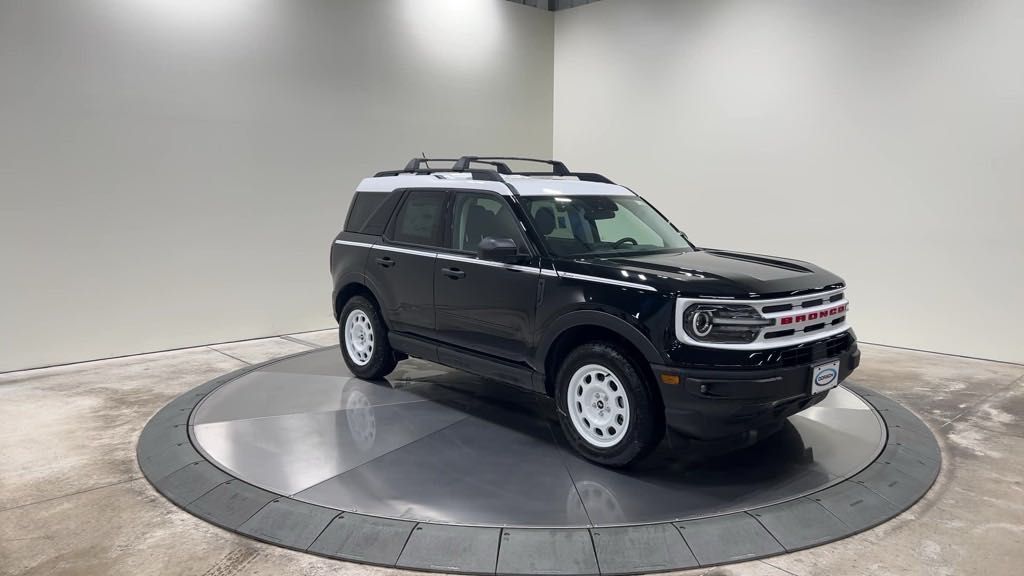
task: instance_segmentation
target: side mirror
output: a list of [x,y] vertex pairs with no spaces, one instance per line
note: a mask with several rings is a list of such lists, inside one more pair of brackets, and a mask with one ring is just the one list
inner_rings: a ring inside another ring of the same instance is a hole
[[519,252],[515,241],[509,238],[500,238],[484,237],[478,245],[478,259],[511,264],[519,261]]

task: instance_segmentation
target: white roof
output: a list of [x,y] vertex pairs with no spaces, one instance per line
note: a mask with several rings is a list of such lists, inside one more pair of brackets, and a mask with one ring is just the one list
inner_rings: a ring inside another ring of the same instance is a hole
[[634,196],[633,192],[621,185],[565,179],[546,179],[525,177],[507,176],[504,179],[514,186],[520,195],[527,196],[607,195],[614,195],[619,196],[623,195]]
[[[457,173],[453,172],[426,175],[406,174],[366,178],[362,180],[357,190],[366,191],[389,192],[396,189],[405,188],[472,189],[492,191],[510,196],[512,192],[504,182],[472,179],[468,173]],[[635,195],[632,191],[620,185],[555,178],[537,178],[513,175],[501,176],[507,182],[513,186],[521,196],[612,195]]]

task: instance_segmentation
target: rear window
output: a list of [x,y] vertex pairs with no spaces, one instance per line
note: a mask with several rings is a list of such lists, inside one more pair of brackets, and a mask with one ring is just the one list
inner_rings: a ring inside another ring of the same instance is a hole
[[381,234],[390,214],[390,209],[381,209],[386,203],[393,208],[393,202],[385,202],[393,195],[389,192],[356,192],[349,210],[344,229],[349,232],[372,234]]

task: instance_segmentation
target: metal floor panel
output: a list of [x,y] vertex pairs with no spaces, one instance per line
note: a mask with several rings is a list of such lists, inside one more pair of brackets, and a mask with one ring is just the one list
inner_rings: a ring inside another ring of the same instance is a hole
[[550,432],[543,421],[528,432],[495,426],[474,416],[295,495],[296,499],[381,516],[451,524],[542,526],[588,526],[588,518],[571,477],[562,464],[563,454],[550,442]]
[[643,573],[717,564],[766,556],[831,541],[885,521],[914,503],[934,482],[942,462],[938,445],[925,424],[895,401],[857,386],[835,388],[823,402],[790,418],[781,431],[748,447],[725,452],[669,439],[645,461],[629,469],[609,469],[588,462],[568,447],[549,399],[419,360],[402,361],[387,382],[367,382],[350,376],[336,347],[304,352],[221,376],[177,398],[153,416],[136,447],[143,474],[171,501],[214,524],[269,542],[330,557],[389,566],[464,573],[541,574]]
[[[357,379],[350,376],[327,376],[311,374],[289,374],[255,371],[226,384],[218,393],[203,401],[196,410],[191,423],[196,425],[252,418],[255,413],[262,417],[355,409],[371,406],[425,401],[429,399],[419,395],[399,389],[385,388],[378,384]],[[232,393],[233,388],[240,388],[240,393]]]
[[194,426],[193,433],[205,455],[236,476],[262,488],[288,495],[304,490],[335,475],[349,470],[464,419],[467,415],[442,405],[426,402],[387,405],[365,410],[348,410],[259,417]]

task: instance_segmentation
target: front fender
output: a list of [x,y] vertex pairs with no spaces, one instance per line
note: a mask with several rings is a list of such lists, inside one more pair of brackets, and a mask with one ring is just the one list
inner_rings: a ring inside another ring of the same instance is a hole
[[662,355],[640,329],[621,318],[610,313],[597,310],[577,310],[562,315],[548,326],[538,343],[535,360],[535,366],[543,367],[547,356],[556,339],[569,329],[579,326],[595,325],[612,331],[624,338],[636,347],[648,362],[658,364],[664,361]]

